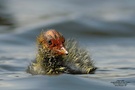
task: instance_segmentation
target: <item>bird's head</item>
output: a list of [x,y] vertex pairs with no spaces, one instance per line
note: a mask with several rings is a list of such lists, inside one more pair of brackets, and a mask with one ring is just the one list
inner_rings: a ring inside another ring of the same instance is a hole
[[40,46],[41,44],[43,48],[46,49],[46,48],[50,50],[52,52],[58,55],[68,55],[68,51],[66,50],[64,45],[65,39],[62,34],[58,32],[55,30],[49,30],[45,32],[42,32],[39,36],[37,40],[39,44],[40,42]]

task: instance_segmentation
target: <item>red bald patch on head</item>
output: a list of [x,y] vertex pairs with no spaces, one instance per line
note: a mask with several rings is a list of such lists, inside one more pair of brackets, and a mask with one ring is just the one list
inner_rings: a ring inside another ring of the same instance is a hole
[[48,45],[52,47],[55,46],[62,44],[65,42],[65,38],[58,32],[54,30],[50,30],[46,32],[45,31],[44,36],[47,42],[51,42],[51,45]]
[[50,47],[50,51],[51,50],[56,53],[60,55],[64,54],[68,54],[68,52],[66,50],[64,45],[65,39],[62,34],[61,34],[55,30],[49,30],[43,33],[43,35],[44,39],[46,43],[44,43],[46,47],[47,45],[49,49]]

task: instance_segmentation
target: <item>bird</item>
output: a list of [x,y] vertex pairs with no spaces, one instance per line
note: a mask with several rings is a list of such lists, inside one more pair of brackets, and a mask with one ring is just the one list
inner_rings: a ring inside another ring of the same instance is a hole
[[81,48],[78,44],[78,43],[75,39],[69,38],[71,39],[65,39],[63,35],[59,32],[54,29],[49,29],[51,30],[43,31],[37,37],[37,52],[35,60],[28,66],[27,71],[27,72],[32,74],[33,75],[51,75],[68,74],[90,74],[94,73],[97,68],[97,67],[94,66],[94,63],[89,54],[87,50],[83,48]]

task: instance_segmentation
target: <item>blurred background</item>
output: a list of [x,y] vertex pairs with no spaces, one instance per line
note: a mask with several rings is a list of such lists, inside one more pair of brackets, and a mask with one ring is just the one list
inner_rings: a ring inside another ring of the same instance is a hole
[[[38,35],[42,30],[55,29],[63,34],[67,38],[74,38],[78,41],[80,46],[86,48],[89,52],[92,59],[94,60],[95,64],[98,68],[95,74],[89,75],[80,75],[81,77],[73,76],[68,76],[64,75],[57,78],[63,78],[61,80],[69,78],[72,79],[66,82],[71,84],[77,86],[70,89],[75,89],[82,88],[84,85],[86,90],[89,90],[89,87],[93,88],[93,90],[105,89],[105,86],[109,87],[110,90],[115,88],[110,82],[120,79],[130,82],[125,89],[130,90],[134,88],[135,81],[134,76],[135,78],[135,39],[135,0],[0,0],[0,89],[8,90],[9,89],[13,89],[13,90],[17,88],[22,89],[32,89],[37,87],[41,89],[44,87],[51,87],[56,90],[56,89],[61,90],[61,82],[66,83],[55,78],[53,79],[57,81],[50,81],[50,77],[37,77],[33,78],[30,74],[26,73],[25,71],[27,67],[30,63],[34,59],[37,52],[36,44],[35,42]],[[49,86],[54,83],[58,86]],[[84,78],[89,79],[82,81],[82,77]],[[70,88],[67,84],[64,86]],[[95,86],[91,87],[93,84],[97,84]],[[27,87],[23,87],[23,85],[28,85]],[[75,81],[80,82],[78,85]],[[37,82],[31,82],[31,80],[36,81]],[[96,82],[100,82],[101,80],[101,84]],[[115,87],[116,90],[119,88]],[[100,88],[95,88],[100,86]],[[45,85],[42,83],[46,83]],[[41,79],[37,78],[43,78]]]
[[[36,24],[36,25],[40,23],[47,22],[52,21],[54,22],[64,20],[65,22],[72,21],[75,25],[75,23],[83,25],[88,28],[90,27],[97,30],[92,31],[96,33],[101,32],[105,34],[113,34],[129,36],[134,35],[135,30],[134,29],[134,24],[135,20],[134,18],[135,12],[134,8],[135,8],[134,0],[129,0],[131,1],[125,0],[83,0],[85,1],[79,0],[56,0],[58,1],[52,0],[26,0],[21,1],[15,0],[0,0],[0,22],[1,28],[6,28],[4,29],[0,29],[1,32],[6,32],[7,28],[8,27],[17,28],[24,27]],[[10,29],[11,32],[14,29]],[[104,30],[99,30],[102,28]],[[88,30],[83,30],[86,31]]]

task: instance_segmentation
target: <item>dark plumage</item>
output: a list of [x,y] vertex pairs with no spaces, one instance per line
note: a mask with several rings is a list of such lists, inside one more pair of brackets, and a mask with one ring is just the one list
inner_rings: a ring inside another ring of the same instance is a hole
[[93,63],[93,62],[90,57],[88,53],[85,49],[80,48],[77,44],[77,43],[74,39],[70,39],[66,40],[65,39],[60,33],[54,30],[49,30],[46,32],[42,32],[37,39],[38,51],[37,55],[36,56],[36,60],[29,65],[27,71],[28,72],[32,74],[39,74],[50,75],[54,75],[63,73],[74,74],[86,74],[93,73],[96,69],[96,68]]

